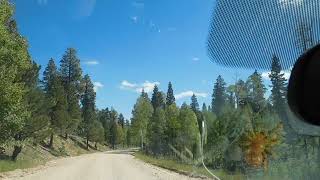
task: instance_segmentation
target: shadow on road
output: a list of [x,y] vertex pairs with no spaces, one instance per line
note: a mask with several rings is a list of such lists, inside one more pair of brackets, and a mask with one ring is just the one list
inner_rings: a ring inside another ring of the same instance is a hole
[[119,150],[115,150],[104,152],[107,154],[134,154],[136,152],[140,151],[140,148],[131,148],[129,149]]

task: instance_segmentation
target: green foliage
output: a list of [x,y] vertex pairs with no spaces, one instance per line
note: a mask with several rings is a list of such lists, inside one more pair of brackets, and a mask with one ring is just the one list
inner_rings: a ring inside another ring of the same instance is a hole
[[181,130],[181,123],[179,120],[179,108],[174,104],[171,105],[166,107],[165,111],[166,123],[166,128],[165,132],[168,144],[172,145],[173,147],[177,142],[178,134]]
[[212,97],[212,104],[211,102],[212,107],[212,111],[216,114],[220,114],[222,111],[222,110],[226,104],[226,82],[225,84],[223,77],[219,75],[214,86]]
[[172,83],[170,82],[169,81],[168,88],[166,99],[166,105],[169,106],[175,103],[175,98],[172,86]]
[[271,96],[271,103],[272,101],[274,111],[281,115],[283,115],[286,105],[286,90],[287,85],[286,81],[287,81],[284,76],[284,73],[280,72],[282,71],[282,69],[279,58],[278,57],[274,55],[272,59],[271,72],[269,75],[269,77],[272,83]]
[[118,118],[118,114],[113,108],[110,113],[110,118],[109,141],[113,149],[115,149],[117,145],[123,142],[123,139],[124,135],[122,129],[122,128],[119,124]]
[[191,108],[195,113],[199,111],[200,109],[199,108],[199,104],[197,98],[195,94],[193,94],[191,98],[191,105],[190,103]]
[[164,96],[163,97],[162,92],[160,92],[157,85],[155,85],[154,88],[151,101],[152,105],[154,109],[160,108],[164,108],[165,103]]
[[28,46],[26,40],[22,36],[18,34],[17,30],[12,28],[10,24],[14,23],[13,16],[13,9],[10,3],[6,0],[0,0],[0,39],[1,43],[0,56],[0,104],[0,144],[6,143],[12,140],[15,135],[23,129],[26,120],[30,114],[28,113],[24,103],[23,104],[23,99],[27,92],[25,91],[26,87],[23,77],[31,67],[31,61],[28,52]]
[[104,129],[102,125],[99,121],[95,120],[93,122],[89,124],[88,135],[88,137],[87,137],[90,141],[98,143],[103,143],[105,141],[104,134]]
[[153,111],[153,107],[148,97],[144,96],[143,92],[140,97],[137,100],[136,104],[135,104],[132,112],[131,127],[132,143],[136,145],[141,145],[139,144],[144,143],[140,141],[143,140],[142,141],[146,140],[147,132],[147,127],[151,117],[152,117]]
[[[85,75],[84,79],[83,77],[83,82],[84,92],[82,95],[81,99],[82,109],[82,120],[83,118],[82,127],[82,131],[85,137],[89,140],[90,140],[90,135],[91,135],[95,132],[89,132],[96,130],[93,128],[97,127],[97,124],[95,123],[96,119],[95,104],[96,98],[96,94],[94,90],[94,86],[90,79],[89,75]],[[87,142],[87,147],[88,145],[88,140]]]
[[177,140],[178,141],[177,146],[177,147],[180,151],[184,151],[187,149],[191,151],[192,151],[193,155],[197,154],[199,150],[198,147],[200,144],[200,133],[198,128],[198,124],[196,115],[188,105],[184,104],[183,104],[180,110],[179,117],[179,121],[181,125],[181,129],[179,132]]
[[153,154],[158,155],[164,152],[164,151],[167,147],[167,146],[165,139],[166,139],[165,130],[166,126],[165,128],[166,123],[165,114],[164,110],[161,108],[157,108],[154,112],[152,117],[149,123],[147,128],[148,148]]
[[48,100],[43,92],[40,88],[36,87],[35,88],[30,90],[27,95],[26,100],[28,105],[28,109],[31,114],[29,118],[26,119],[25,125],[22,131],[23,136],[26,138],[31,138],[34,142],[38,143],[42,141],[48,137],[52,130],[51,131],[50,124],[50,118],[48,114],[49,109],[50,107],[48,103],[47,104]]
[[249,92],[248,96],[249,102],[251,106],[255,112],[258,112],[263,109],[266,105],[266,101],[264,96],[266,92],[266,88],[264,84],[263,85],[262,75],[256,71],[248,78],[247,83],[248,92]]
[[119,116],[118,120],[119,118],[119,124],[121,127],[123,129],[125,125],[125,119],[122,113],[120,113]]
[[48,114],[50,117],[50,126],[53,132],[52,133],[50,138],[49,147],[53,147],[53,141],[54,133],[58,133],[62,134],[66,132],[67,125],[67,121],[69,118],[69,116],[67,112],[67,101],[65,92],[62,83],[61,78],[58,73],[57,68],[53,59],[50,59],[46,68],[43,74],[43,79],[42,84],[44,91],[46,95],[47,103],[51,105],[49,109],[48,110]]
[[80,98],[83,91],[81,84],[82,75],[82,71],[80,65],[80,60],[78,59],[76,50],[72,48],[68,48],[62,58],[60,62],[60,71],[62,84],[63,84],[66,95],[67,101],[67,109],[69,117],[66,121],[67,126],[66,127],[66,134],[71,133],[76,130],[80,121],[81,117],[81,111],[79,103]]
[[237,107],[243,107],[248,104],[248,99],[249,91],[246,83],[242,80],[238,80],[236,83],[235,88],[235,93],[236,103]]

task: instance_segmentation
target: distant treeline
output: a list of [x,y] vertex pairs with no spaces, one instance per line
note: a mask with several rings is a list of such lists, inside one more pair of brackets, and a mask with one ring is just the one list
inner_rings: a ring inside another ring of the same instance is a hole
[[183,103],[181,107],[176,106],[172,83],[170,82],[168,86],[167,94],[161,92],[155,85],[151,99],[149,98],[147,93],[142,92],[135,105],[132,114],[131,126],[130,130],[132,143],[143,146],[146,152],[156,156],[166,156],[182,158],[184,161],[191,162],[195,161],[201,156],[201,152],[204,151],[206,160],[213,168],[221,168],[229,166],[235,162],[239,163],[241,162],[246,163],[251,166],[260,167],[268,162],[269,157],[277,146],[283,141],[283,126],[285,122],[281,121],[280,117],[284,114],[286,102],[286,80],[281,72],[281,67],[278,59],[275,55],[272,59],[272,68],[270,76],[272,83],[272,93],[268,100],[265,96],[267,89],[263,83],[262,75],[255,71],[246,81],[238,80],[235,84],[227,86],[222,76],[218,76],[214,85],[212,96],[212,104],[207,106],[204,102],[201,109],[195,94],[191,97],[191,105]]

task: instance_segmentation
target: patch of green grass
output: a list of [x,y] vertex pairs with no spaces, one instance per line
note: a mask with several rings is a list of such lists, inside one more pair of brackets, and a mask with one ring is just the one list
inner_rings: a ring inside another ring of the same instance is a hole
[[[141,160],[147,163],[166,169],[176,172],[180,173],[181,174],[205,177],[212,177],[205,169],[204,167],[199,167],[187,164],[181,163],[171,159],[167,159],[162,157],[157,158],[150,156],[147,155],[141,152],[134,153],[136,158]],[[246,178],[241,174],[231,175],[230,175],[225,172],[226,171],[220,170],[211,170],[215,175],[222,179],[235,180],[242,180]]]
[[48,159],[43,154],[37,153],[35,153],[40,151],[38,148],[30,146],[25,146],[22,151],[18,157],[19,158],[15,161],[10,160],[10,156],[4,157],[0,160],[0,172],[4,172],[11,171],[17,169],[23,169],[33,167],[44,164]]

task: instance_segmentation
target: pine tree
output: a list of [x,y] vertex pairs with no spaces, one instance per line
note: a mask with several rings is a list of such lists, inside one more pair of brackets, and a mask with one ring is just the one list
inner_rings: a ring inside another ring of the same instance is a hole
[[81,113],[79,103],[82,92],[81,86],[82,72],[80,65],[80,61],[77,57],[76,53],[77,53],[75,49],[71,48],[68,48],[62,58],[60,62],[60,71],[62,80],[65,90],[67,97],[69,118],[67,124],[68,124],[67,128],[66,137],[68,137],[68,133],[72,133],[77,127],[80,119]]
[[227,101],[228,105],[232,108],[235,108],[236,101],[235,98],[236,85],[231,85],[227,87]]
[[87,142],[86,140],[87,150],[89,147],[90,134],[92,134],[93,133],[89,131],[94,129],[90,128],[92,127],[92,125],[96,119],[95,105],[96,95],[95,91],[94,90],[94,86],[90,79],[89,75],[85,75],[83,80],[84,86],[84,92],[81,99],[82,108],[83,128],[84,134],[86,138]]
[[236,84],[236,89],[235,94],[236,104],[238,108],[241,107],[241,108],[245,107],[245,106],[248,102],[248,94],[249,94],[248,90],[247,85],[244,81],[240,79]]
[[123,132],[121,126],[119,125],[118,112],[116,110],[112,109],[110,113],[111,120],[110,123],[110,132],[109,141],[111,145],[112,149],[115,149],[118,144],[122,142],[124,135],[123,137]]
[[214,86],[212,98],[212,107],[211,107],[213,112],[218,115],[222,112],[222,110],[226,104],[226,83],[225,83],[223,78],[219,75]]
[[[42,90],[39,86],[39,76],[40,66],[33,62],[31,69],[25,73],[23,77],[26,87],[25,89],[26,93],[24,97],[24,102],[26,109],[30,114],[26,117],[23,129],[20,131],[16,132],[15,140],[22,142],[26,140],[30,140],[36,144],[42,141],[48,137],[50,131],[49,126],[49,121],[48,110],[50,106]],[[11,158],[16,159],[22,148],[23,147],[19,145],[15,145],[13,157]]]
[[208,110],[208,109],[205,103],[203,103],[202,108],[202,112],[207,112]]
[[252,107],[255,112],[257,112],[261,110],[265,107],[266,103],[265,97],[264,97],[266,90],[266,88],[264,84],[263,85],[262,75],[257,72],[257,70],[248,78],[247,83],[249,85],[247,85],[249,92],[248,98]]
[[166,107],[165,112],[166,121],[165,134],[167,139],[166,140],[167,143],[173,146],[176,145],[177,141],[178,134],[179,130],[180,132],[181,126],[179,119],[178,120],[179,114],[179,108],[174,104],[171,105]]
[[152,104],[154,109],[160,108],[164,108],[164,99],[162,93],[163,92],[160,92],[156,84],[154,87],[154,88],[151,101]]
[[149,122],[147,130],[148,146],[155,155],[159,155],[163,153],[165,150],[167,146],[166,140],[165,129],[165,113],[163,109],[164,108],[157,108],[153,114],[153,115],[150,121]]
[[287,81],[285,77],[284,78],[284,73],[280,72],[282,71],[282,69],[279,58],[278,57],[274,55],[272,59],[271,72],[269,75],[272,85],[270,86],[272,87],[271,94],[271,103],[272,101],[274,111],[278,113],[279,115],[283,115],[284,111],[285,111],[286,97],[286,89],[287,85],[286,81]]
[[179,121],[181,125],[181,129],[179,132],[177,145],[181,152],[183,152],[187,149],[193,153],[193,158],[194,156],[195,158],[198,153],[198,147],[200,144],[200,135],[199,128],[196,115],[193,111],[188,105],[184,103],[181,107],[179,115]]
[[[47,66],[44,71],[43,76],[42,85],[47,98],[52,105],[52,106],[49,111],[51,128],[54,130],[51,134],[49,143],[48,147],[52,148],[53,144],[54,132],[58,130],[58,129],[62,130],[62,127],[59,127],[57,121],[61,121],[54,118],[56,112],[53,111],[59,106],[58,103],[62,103],[57,99],[62,98],[59,96],[64,96],[64,92],[62,88],[63,88],[61,83],[62,83],[58,73],[57,68],[53,59],[50,59]],[[61,109],[62,107],[57,111],[67,111],[66,107],[63,107],[66,109]]]
[[170,82],[169,81],[168,88],[166,99],[166,105],[169,106],[175,103],[175,98],[172,86],[172,83]]
[[142,89],[141,96],[142,97],[145,99],[149,99],[148,94],[149,93],[146,93],[144,89]]
[[191,102],[190,106],[192,110],[195,114],[197,118],[197,123],[199,127],[198,127],[201,134],[202,134],[202,121],[204,120],[203,117],[204,119],[202,112],[200,111],[198,102],[197,98],[195,94],[193,94],[193,96],[191,98]]
[[42,82],[43,88],[49,98],[53,96],[53,89],[54,83],[57,78],[58,74],[57,68],[55,64],[54,59],[51,58],[48,63],[48,64],[43,73],[43,78]]
[[192,110],[196,113],[199,111],[199,104],[197,98],[195,94],[193,94],[191,98],[191,104],[190,105]]
[[141,145],[142,147],[145,142],[147,134],[147,125],[148,125],[151,118],[154,110],[149,98],[145,98],[144,93],[142,93],[135,104],[132,112],[131,127],[131,131],[132,143],[136,145]]
[[119,116],[119,124],[123,129],[125,125],[125,119],[122,113],[120,113]]

